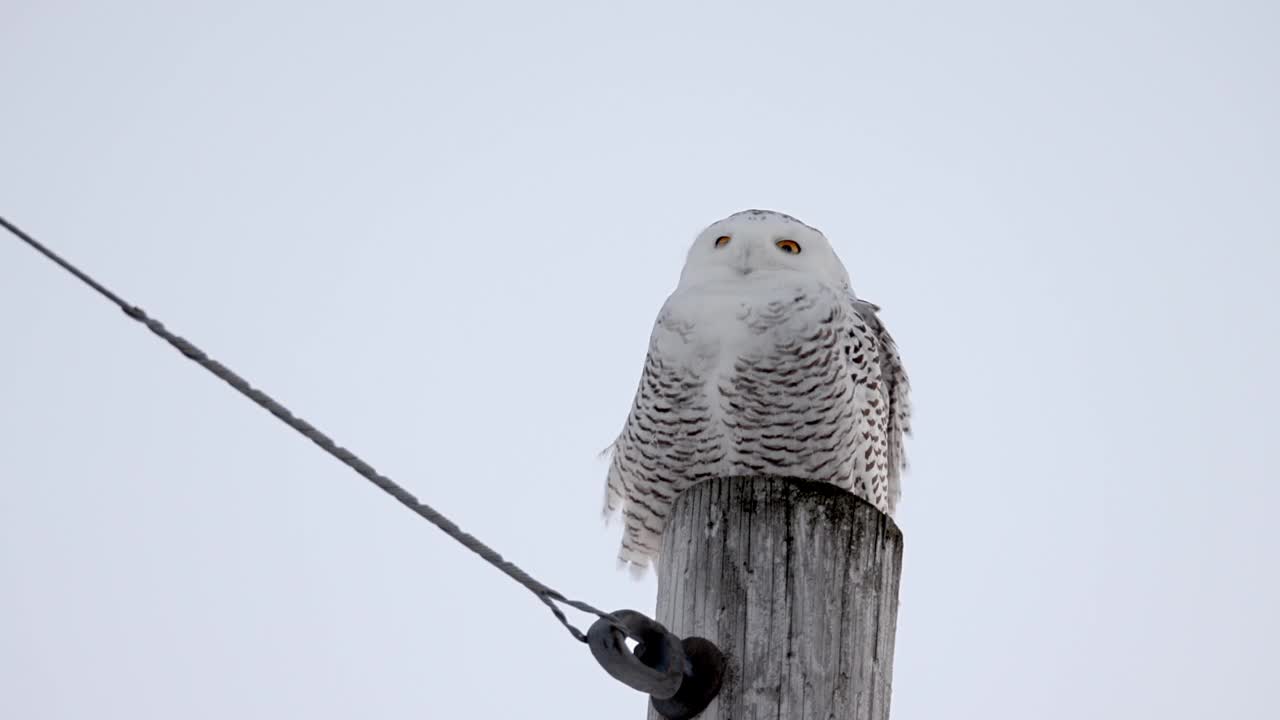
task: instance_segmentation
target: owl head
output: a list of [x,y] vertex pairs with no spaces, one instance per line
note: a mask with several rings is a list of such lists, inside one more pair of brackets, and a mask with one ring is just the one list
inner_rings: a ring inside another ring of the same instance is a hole
[[773,211],[752,209],[739,212],[714,223],[699,234],[689,251],[680,280],[680,286],[704,284],[753,283],[774,279],[785,281],[789,274],[800,274],[820,279],[836,288],[849,289],[849,275],[827,239],[820,231],[788,215]]

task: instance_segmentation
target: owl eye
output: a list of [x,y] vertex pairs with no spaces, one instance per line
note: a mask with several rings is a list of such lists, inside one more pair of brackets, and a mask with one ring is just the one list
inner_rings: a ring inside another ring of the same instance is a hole
[[716,239],[713,245],[718,248],[727,245],[730,241],[732,237],[725,235],[727,236],[721,236]]
[[799,254],[801,251],[801,246],[795,241],[788,239],[780,240],[775,243],[780,250],[789,254]]

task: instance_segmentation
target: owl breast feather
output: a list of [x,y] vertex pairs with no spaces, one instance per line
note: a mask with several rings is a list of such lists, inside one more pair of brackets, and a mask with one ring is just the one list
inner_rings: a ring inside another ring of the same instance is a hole
[[840,349],[844,335],[841,331],[848,314],[842,294],[819,283],[797,283],[735,291],[724,288],[696,288],[677,291],[666,304],[653,333],[651,351],[669,369],[698,384],[698,392],[678,398],[685,401],[660,407],[670,420],[681,420],[662,441],[693,449],[696,439],[711,431],[702,426],[709,423],[720,440],[721,457],[713,467],[687,467],[694,475],[780,472],[829,481],[848,468],[839,456],[839,442],[849,442],[853,423],[847,359]]
[[656,552],[673,500],[690,485],[714,477],[754,475],[785,476],[835,484],[891,513],[892,495],[888,479],[888,403],[882,381],[878,339],[847,292],[814,281],[769,285],[703,286],[679,289],[667,300],[654,327],[639,387],[625,428],[615,444],[606,492],[606,513],[621,507],[626,524],[621,559],[643,567]]

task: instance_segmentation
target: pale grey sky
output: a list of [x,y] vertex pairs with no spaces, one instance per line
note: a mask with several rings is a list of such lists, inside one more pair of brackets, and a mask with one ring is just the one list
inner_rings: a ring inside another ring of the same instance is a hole
[[[1269,2],[686,3],[76,2],[0,0],[0,210],[222,359],[550,584],[600,606],[652,610],[655,585],[614,572],[617,532],[598,518],[604,470],[595,457],[624,422],[654,314],[676,280],[687,244],[703,225],[747,206],[781,209],[823,229],[899,340],[915,385],[916,429],[900,516],[907,546],[893,699],[895,719],[1274,718],[1280,595],[1275,531],[1280,290],[1280,5]],[[0,240],[0,718],[642,718],[644,698],[610,680],[531,596],[185,360],[16,241]]]

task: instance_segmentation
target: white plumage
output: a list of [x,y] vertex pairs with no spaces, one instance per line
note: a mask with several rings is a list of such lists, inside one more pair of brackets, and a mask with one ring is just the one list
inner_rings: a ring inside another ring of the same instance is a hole
[[669,510],[676,495],[698,481],[718,476],[770,474],[837,484],[892,515],[900,493],[900,475],[905,466],[902,443],[909,430],[908,381],[893,341],[876,315],[877,307],[854,296],[847,271],[822,233],[788,215],[748,209],[704,229],[691,247],[678,285],[657,316],[635,401],[622,433],[613,445],[606,486],[605,513],[623,512],[625,528],[619,560],[642,570],[657,554]]

